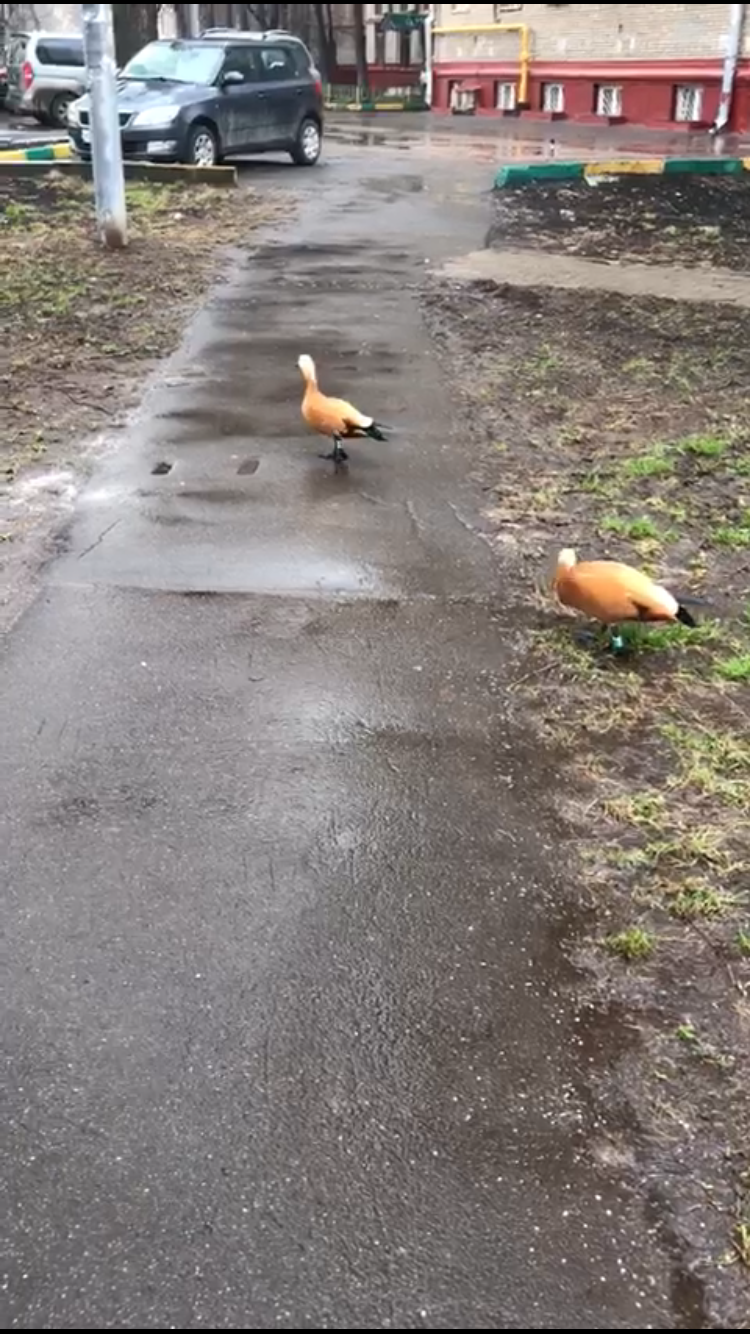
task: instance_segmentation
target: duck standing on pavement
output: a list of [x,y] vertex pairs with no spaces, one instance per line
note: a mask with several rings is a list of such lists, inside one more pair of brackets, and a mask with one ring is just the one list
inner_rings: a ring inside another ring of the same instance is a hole
[[305,383],[305,392],[302,405],[302,416],[308,425],[319,434],[333,440],[333,449],[331,453],[322,456],[338,465],[347,461],[348,456],[341,444],[342,440],[360,439],[366,437],[383,442],[387,440],[382,428],[374,419],[363,414],[350,403],[342,399],[328,397],[319,390],[315,361],[307,354],[300,356],[298,364]]

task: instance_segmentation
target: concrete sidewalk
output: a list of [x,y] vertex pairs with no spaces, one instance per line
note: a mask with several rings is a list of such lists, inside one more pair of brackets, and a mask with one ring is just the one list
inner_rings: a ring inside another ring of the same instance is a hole
[[[477,247],[486,228],[480,161],[455,169],[396,149],[390,156],[342,151],[316,173],[261,166],[252,175],[289,192],[290,220],[215,295],[126,435],[100,462],[39,598],[9,637],[0,699],[4,940],[3,1321],[5,1328],[671,1328],[670,1262],[611,1150],[621,1130],[594,1107],[588,1085],[627,1040],[615,1023],[579,1022],[560,941],[576,924],[561,907],[559,830],[545,800],[550,769],[512,711],[514,568],[499,568],[479,529],[459,411],[420,319],[418,296],[426,266]],[[315,354],[324,383],[394,425],[390,443],[353,446],[350,472],[336,476],[300,423],[297,356]]]

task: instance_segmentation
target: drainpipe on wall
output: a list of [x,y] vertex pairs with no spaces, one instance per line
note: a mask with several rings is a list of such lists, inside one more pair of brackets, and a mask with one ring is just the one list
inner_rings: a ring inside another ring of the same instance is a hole
[[734,96],[738,66],[741,57],[745,25],[747,5],[743,3],[730,4],[730,28],[724,68],[720,103],[716,119],[711,131],[712,134],[719,134],[725,130],[729,124]]

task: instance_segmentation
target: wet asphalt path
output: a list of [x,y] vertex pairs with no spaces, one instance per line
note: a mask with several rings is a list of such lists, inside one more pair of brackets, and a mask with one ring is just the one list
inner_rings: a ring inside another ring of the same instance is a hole
[[[467,157],[457,178],[433,156],[332,147],[326,168],[307,175],[263,165],[250,178],[291,193],[300,208],[218,292],[126,434],[99,465],[44,589],[5,648],[0,702],[3,876],[3,1328],[669,1328],[669,1271],[586,1095],[586,1075],[601,1071],[621,1036],[578,1022],[560,949],[559,850],[539,792],[545,776],[507,704],[514,657],[496,559],[474,529],[477,498],[464,485],[467,443],[450,431],[451,398],[420,321],[415,290],[430,262],[480,245],[487,219],[478,191],[487,173]],[[348,474],[335,477],[298,419],[298,353],[317,354],[324,380],[397,428],[389,445],[362,445]]]

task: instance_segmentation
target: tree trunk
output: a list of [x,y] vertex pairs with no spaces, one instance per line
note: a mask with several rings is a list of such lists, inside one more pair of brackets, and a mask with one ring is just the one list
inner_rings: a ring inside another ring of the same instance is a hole
[[156,4],[140,3],[114,3],[112,7],[115,45],[117,63],[121,68],[147,44],[158,37],[158,13]]
[[317,26],[319,54],[324,76],[328,82],[332,81],[337,62],[337,55],[335,34],[330,4],[317,4],[313,6]]
[[355,4],[353,8],[354,12],[354,29],[357,75],[357,83],[362,92],[362,96],[366,97],[369,91],[368,82],[367,39],[365,17],[365,7],[361,4]]
[[191,36],[190,27],[190,20],[188,10],[188,5],[185,3],[175,3],[176,30],[179,38],[187,38]]

